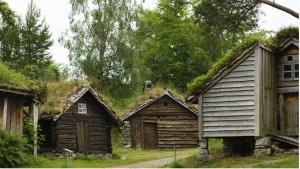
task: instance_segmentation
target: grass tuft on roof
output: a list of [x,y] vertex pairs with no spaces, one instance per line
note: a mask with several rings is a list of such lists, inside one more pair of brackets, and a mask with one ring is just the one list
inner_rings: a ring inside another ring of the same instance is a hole
[[75,81],[63,82],[51,82],[47,84],[47,95],[46,102],[40,106],[40,112],[51,116],[54,115],[61,113],[64,109],[66,107],[64,107],[68,98],[69,95],[82,88],[84,84],[88,84],[87,83],[86,81],[74,80]]
[[[158,98],[164,91],[168,91],[176,98],[180,101],[184,103],[185,103],[185,98],[184,94],[180,92],[174,88],[170,87],[164,87],[160,85],[154,85],[156,86],[147,91],[143,93],[143,94],[132,99],[131,99],[130,103],[123,111],[119,111],[117,112],[119,117],[121,117],[121,118],[128,114],[136,108],[142,105],[143,105],[144,102],[151,99]],[[192,106],[198,106],[196,105],[187,105],[191,108],[192,108],[196,109],[197,108]]]
[[273,41],[272,39],[268,38],[266,38],[265,33],[267,32],[259,32],[251,35],[246,38],[241,42],[239,43],[232,49],[223,57],[216,61],[209,70],[207,74],[201,75],[197,77],[191,82],[187,84],[188,94],[191,95],[202,89],[205,85],[207,83],[222,69],[227,66],[230,66],[234,60],[238,58],[243,51],[244,51],[256,42],[258,41],[262,41],[262,42],[274,47],[277,46]]
[[30,84],[31,86],[33,82],[28,78],[21,74],[9,68],[0,61],[0,85],[15,88],[27,90],[30,90]]

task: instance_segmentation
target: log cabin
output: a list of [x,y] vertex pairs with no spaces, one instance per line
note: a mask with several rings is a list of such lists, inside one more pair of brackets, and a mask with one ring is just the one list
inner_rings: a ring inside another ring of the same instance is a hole
[[133,108],[133,110],[125,114],[121,128],[121,143],[126,147],[130,147],[136,149],[151,149],[172,148],[176,147],[181,148],[197,147],[198,143],[197,134],[198,133],[197,124],[198,122],[197,111],[191,108],[177,97],[169,91],[164,91],[158,94],[153,94],[147,99]]
[[[299,123],[299,81],[299,40],[294,38],[290,38],[282,44],[280,48],[276,48],[268,44],[261,41],[256,41],[247,47],[235,60],[225,67],[224,67],[210,78],[208,82],[198,88],[187,100],[199,105],[199,134],[200,146],[199,159],[208,154],[207,145],[207,138],[223,138],[225,147],[228,146],[232,150],[247,146],[250,149],[259,148],[260,139],[269,136],[287,136],[298,137],[299,133],[298,129]],[[243,143],[237,143],[236,140],[242,140]]]
[[64,148],[71,150],[77,153],[92,154],[103,154],[112,153],[111,133],[112,125],[119,125],[120,121],[111,108],[107,105],[96,91],[88,85],[81,83],[67,82],[63,84],[50,84],[48,90],[49,94],[47,102],[41,106],[41,117],[39,121],[43,134],[45,134],[45,140],[41,147],[43,148],[54,149],[58,152],[62,152]]

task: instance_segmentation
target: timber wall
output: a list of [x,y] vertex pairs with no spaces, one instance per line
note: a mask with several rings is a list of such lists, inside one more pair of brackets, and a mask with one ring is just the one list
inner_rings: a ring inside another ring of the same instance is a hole
[[203,94],[202,99],[202,122],[203,137],[219,137],[242,136],[254,136],[254,120],[255,116],[254,105],[254,86],[255,74],[254,70],[255,66],[255,58],[253,53],[241,63],[226,75],[220,80],[212,87],[208,91]]
[[[76,151],[74,152],[88,153],[99,154],[112,153],[111,136],[111,126],[113,122],[111,118],[102,106],[96,100],[93,95],[89,92],[83,96],[66,111],[55,123],[55,130],[56,146],[60,151],[62,148],[66,148]],[[78,110],[77,103],[87,103],[87,114],[78,114]]]
[[[132,148],[140,149],[144,149],[145,142],[143,142],[149,138],[157,137],[157,143],[156,148],[170,148],[177,147],[181,148],[194,147],[198,147],[198,119],[197,115],[193,113],[166,95],[161,98],[152,103],[152,104],[141,110],[129,118],[131,130],[131,140]],[[156,132],[157,136],[149,136],[145,135],[144,126],[145,123],[150,123],[155,124],[157,128],[155,132]]]

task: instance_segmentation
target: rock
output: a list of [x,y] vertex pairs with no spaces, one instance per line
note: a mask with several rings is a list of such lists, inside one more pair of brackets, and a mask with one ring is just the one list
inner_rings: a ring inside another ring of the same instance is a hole
[[264,138],[260,138],[256,139],[255,146],[270,146],[271,144],[271,138],[269,137],[262,137]]
[[299,155],[299,149],[291,149],[290,152],[291,150],[292,154]]

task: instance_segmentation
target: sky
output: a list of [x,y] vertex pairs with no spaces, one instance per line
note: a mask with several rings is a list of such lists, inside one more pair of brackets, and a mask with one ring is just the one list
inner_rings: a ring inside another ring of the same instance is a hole
[[[71,8],[69,4],[69,0],[33,0],[37,6],[41,11],[41,16],[45,18],[46,22],[49,26],[50,31],[52,34],[52,38],[54,41],[54,45],[50,49],[54,60],[58,63],[65,64],[69,64],[68,57],[68,50],[58,43],[58,39],[65,30],[68,29],[69,24],[68,17]],[[299,20],[288,14],[267,5],[262,5],[262,10],[265,14],[260,17],[259,24],[259,29],[273,30],[276,31],[285,26],[289,26],[291,25],[295,26],[299,26]],[[23,17],[26,15],[27,7],[30,1],[31,0],[4,0],[10,7],[13,10],[19,15]],[[299,0],[276,0],[275,2],[282,5],[290,8],[294,10],[299,13],[300,7]],[[156,6],[157,0],[145,0],[144,7],[150,9],[154,9]]]

